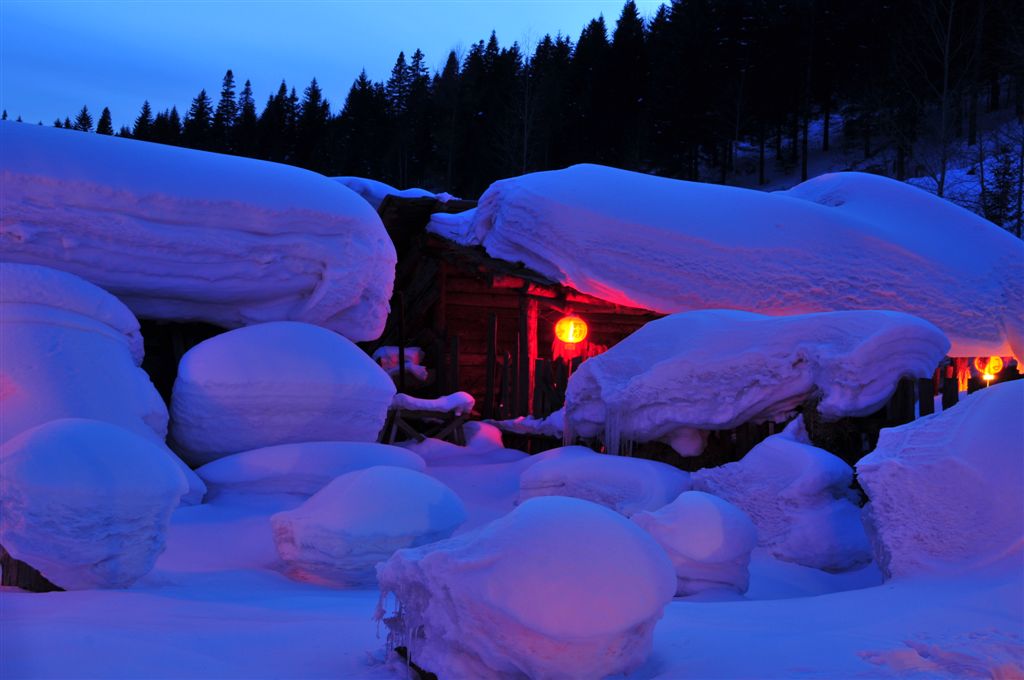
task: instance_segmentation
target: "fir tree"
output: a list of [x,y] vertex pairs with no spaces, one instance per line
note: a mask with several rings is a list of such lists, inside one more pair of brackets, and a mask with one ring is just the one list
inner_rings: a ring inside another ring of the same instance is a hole
[[212,103],[204,88],[192,101],[184,120],[182,138],[184,145],[190,148],[208,150],[211,146],[212,116]]
[[113,135],[114,131],[113,130],[111,115],[110,111],[108,107],[104,107],[101,113],[96,129],[97,134],[106,135]]
[[61,120],[58,118],[54,120],[53,127],[56,128],[63,128],[63,124]]
[[128,138],[132,137],[131,129],[126,126],[121,126],[117,133],[117,137]]
[[2,113],[2,117],[0,117],[0,120],[2,120],[6,121],[8,118],[8,114],[6,109],[4,109]]
[[69,117],[65,117],[63,127],[66,129],[74,129],[74,127]]
[[135,139],[148,140],[151,138],[151,130],[153,123],[153,116],[150,104],[147,99],[143,104],[139,114],[135,120],[132,135]]
[[315,77],[305,90],[299,111],[296,133],[296,149],[294,162],[300,166],[321,171],[325,169],[328,156],[325,143],[330,112],[329,102],[324,97]]
[[235,97],[235,85],[233,73],[229,68],[223,79],[220,97],[212,121],[212,133],[214,146],[217,150],[226,152],[231,151],[231,132],[236,122],[238,114],[238,104]]
[[84,105],[77,115],[73,127],[76,130],[88,132],[93,130],[93,121],[92,117],[88,111],[87,106]]
[[250,81],[246,80],[243,89],[238,98],[238,114],[236,122],[232,130],[232,147],[235,153],[248,156],[254,156],[257,146],[257,126],[258,118]]

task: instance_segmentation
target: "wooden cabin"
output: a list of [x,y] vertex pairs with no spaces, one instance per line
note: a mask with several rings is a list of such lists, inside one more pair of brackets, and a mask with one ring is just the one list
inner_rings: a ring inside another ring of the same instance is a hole
[[[382,336],[370,349],[386,345],[422,348],[430,376],[425,384],[409,379],[404,390],[422,396],[437,396],[461,389],[477,398],[476,410],[482,417],[502,419],[528,415],[544,416],[562,406],[566,381],[573,366],[623,339],[642,325],[663,315],[648,310],[622,306],[582,293],[551,280],[519,263],[492,258],[480,247],[463,246],[426,232],[426,225],[434,212],[460,212],[476,206],[472,201],[441,202],[431,198],[401,198],[388,195],[378,211],[399,252],[395,286],[388,323]],[[582,318],[588,326],[588,335],[583,342],[569,344],[556,340],[555,324],[569,314]]]

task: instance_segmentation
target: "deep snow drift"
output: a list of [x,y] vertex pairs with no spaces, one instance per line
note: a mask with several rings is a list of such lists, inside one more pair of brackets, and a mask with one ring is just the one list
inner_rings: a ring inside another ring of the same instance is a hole
[[375,339],[383,329],[394,278],[395,250],[378,216],[359,196],[326,177],[290,166],[120,138],[6,122],[0,123],[0,180],[4,188],[0,210],[0,239],[5,259],[47,265],[54,263],[113,292],[140,317],[175,320],[203,320],[227,327],[277,320],[299,320],[325,326],[358,341]]
[[375,582],[375,564],[389,558],[398,549],[416,547],[448,538],[466,519],[465,507],[457,495],[442,483],[420,472],[398,467],[374,466],[338,477],[296,509],[275,514],[271,518],[276,547],[291,576],[299,580],[342,587],[365,586]]
[[[622,516],[593,503],[572,498],[548,497],[531,499],[507,515],[479,529],[441,542],[398,552],[377,569],[382,595],[378,615],[390,628],[389,644],[406,646],[414,662],[445,677],[461,678],[480,677],[599,677],[631,671],[641,665],[650,653],[653,628],[675,591],[675,574],[665,553],[650,536]],[[390,594],[395,594],[398,609],[389,612]]]
[[143,346],[138,323],[129,309],[108,292],[72,274],[40,266],[0,262],[0,444],[33,427],[59,418],[84,418],[113,423],[153,442],[183,470],[191,488],[183,502],[200,503],[206,488],[200,479],[164,445],[168,422],[167,408],[142,367]]
[[655,512],[640,512],[632,516],[632,520],[651,535],[666,551],[675,567],[677,578],[677,596],[692,595],[705,590],[726,588],[745,594],[749,584],[749,565],[751,553],[757,543],[757,531],[749,516],[735,506],[715,496],[698,491],[689,491],[679,495],[676,500]]
[[663,439],[683,455],[699,455],[704,443],[694,430],[730,429],[748,421],[782,420],[807,398],[820,397],[818,411],[827,418],[866,415],[886,404],[901,377],[930,377],[950,346],[941,332],[928,322],[897,312],[873,311],[842,312],[776,317],[726,310],[706,310],[672,315],[646,324],[609,350],[582,363],[570,379],[566,396],[566,417],[574,432],[585,437],[603,434],[609,451],[617,451],[620,438],[644,441]]
[[650,460],[601,454],[581,446],[567,446],[543,452],[532,457],[530,466],[520,476],[520,501],[539,496],[565,496],[583,499],[603,505],[628,517],[637,512],[656,510],[675,500],[678,495],[690,488],[690,477],[688,473],[666,464]]
[[207,484],[212,495],[226,491],[248,493],[312,495],[336,478],[353,471],[380,465],[403,467],[421,472],[426,468],[423,458],[403,448],[370,442],[305,442],[266,447],[227,456],[203,465],[196,472]]
[[436,194],[427,190],[419,188],[398,189],[380,181],[366,178],[350,176],[339,176],[330,178],[356,193],[371,205],[374,210],[378,210],[386,196],[391,195],[403,198],[433,198],[445,202],[454,198],[451,194],[445,193]]
[[859,173],[823,174],[786,192],[774,193],[667,179],[594,165],[577,165],[560,171],[540,172],[496,182],[483,194],[476,210],[455,215],[435,214],[428,229],[462,244],[482,245],[491,256],[524,264],[551,279],[612,302],[669,313],[700,309],[739,309],[777,315],[856,309],[895,309],[929,320],[949,336],[954,356],[1009,355],[1024,359],[1024,242],[966,210],[896,180]]
[[739,461],[719,467],[699,470],[691,476],[694,489],[707,492],[728,501],[746,512],[757,526],[759,543],[779,559],[829,571],[843,571],[862,567],[871,561],[871,551],[862,523],[857,493],[851,489],[853,470],[845,462],[828,452],[810,445],[803,430],[802,419],[798,418],[789,425],[784,432],[767,438],[756,446]]
[[882,430],[876,449],[857,463],[857,476],[869,499],[864,513],[879,566],[890,576],[905,576],[919,573],[972,570],[1009,558],[1019,567],[1024,540],[1024,379],[992,386],[971,395],[951,409],[896,428]]
[[184,474],[162,449],[150,441],[110,423],[83,419],[59,419],[29,430],[0,446],[0,543],[14,557],[39,570],[49,581],[65,589],[116,588],[127,587],[149,571],[163,549],[170,516],[189,487]]
[[280,444],[315,441],[376,441],[396,389],[390,378],[369,356],[347,339],[321,327],[295,322],[275,322],[238,329],[206,340],[188,351],[181,360],[172,395],[172,438],[186,459],[195,464],[202,464],[233,453]]

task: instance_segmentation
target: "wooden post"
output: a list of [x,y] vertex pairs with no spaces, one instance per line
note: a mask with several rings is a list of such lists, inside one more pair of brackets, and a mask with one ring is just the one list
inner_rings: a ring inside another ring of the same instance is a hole
[[62,591],[63,589],[49,581],[37,570],[26,563],[12,557],[4,548],[0,545],[0,570],[2,570],[2,578],[0,578],[0,585],[18,587],[31,592],[41,592]]
[[488,329],[486,364],[486,377],[485,396],[483,408],[483,414],[484,418],[494,418],[494,391],[495,387],[494,383],[496,364],[497,313],[491,311]]
[[518,357],[517,368],[518,372],[517,383],[516,416],[524,416],[529,414],[531,397],[530,388],[530,377],[532,366],[532,359],[530,351],[529,332],[529,302],[525,293],[521,293],[519,298],[518,339],[517,347]]
[[517,332],[514,346],[511,353],[511,359],[509,363],[509,369],[511,373],[511,392],[510,399],[507,405],[509,410],[509,417],[516,417],[522,414],[518,413],[519,397],[521,387],[520,380],[522,373],[519,369],[521,358],[519,349],[520,347],[520,337]]
[[919,414],[922,417],[934,413],[934,384],[932,378],[924,378],[917,381],[918,396]]
[[957,404],[959,391],[956,377],[947,375],[944,379],[942,390],[942,407],[944,411]]
[[404,292],[399,292],[396,297],[397,307],[398,340],[399,338],[398,357],[399,370],[398,391],[404,393],[406,385],[405,364],[405,344],[406,340],[405,336],[404,319]]
[[453,336],[450,340],[450,350],[449,354],[450,368],[447,390],[450,394],[459,390],[459,336]]

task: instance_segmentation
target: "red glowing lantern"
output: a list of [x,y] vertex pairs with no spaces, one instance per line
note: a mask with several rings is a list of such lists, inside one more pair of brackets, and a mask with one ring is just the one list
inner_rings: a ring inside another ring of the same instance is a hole
[[997,356],[991,356],[989,357],[976,357],[974,361],[974,367],[982,374],[982,378],[988,383],[992,381],[999,372],[1004,368],[1004,363],[1001,357]]
[[555,336],[562,342],[570,345],[574,345],[581,342],[586,339],[588,332],[588,327],[585,321],[580,317],[573,315],[567,315],[559,320],[555,326]]

